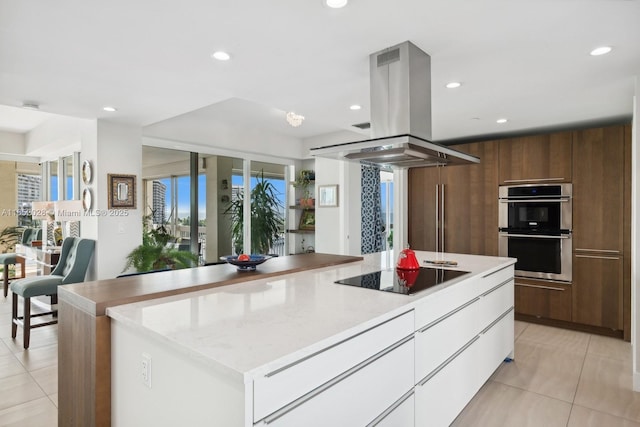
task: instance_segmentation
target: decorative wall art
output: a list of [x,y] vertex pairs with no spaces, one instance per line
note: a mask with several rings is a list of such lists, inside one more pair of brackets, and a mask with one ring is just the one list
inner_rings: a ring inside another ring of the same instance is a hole
[[92,168],[91,164],[89,160],[85,160],[82,165],[81,173],[82,177],[82,180],[86,186],[87,185],[90,184],[92,180]]
[[315,230],[315,212],[312,210],[304,210],[302,213],[300,220],[299,227],[300,230]]
[[322,185],[318,187],[319,194],[318,201],[318,207],[338,207],[338,185]]
[[108,174],[108,209],[136,209],[136,175],[126,175]]

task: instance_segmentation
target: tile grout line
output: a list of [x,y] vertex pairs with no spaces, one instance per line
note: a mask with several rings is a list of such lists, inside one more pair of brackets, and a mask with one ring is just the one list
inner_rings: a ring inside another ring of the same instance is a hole
[[569,427],[569,425],[575,404],[575,401],[582,376],[587,355],[589,352],[589,348],[591,344],[592,336],[591,333],[588,337],[588,341],[582,362],[582,365],[580,369],[580,374],[579,374],[577,383],[575,387],[573,398],[571,404],[569,415],[567,422],[566,427]]

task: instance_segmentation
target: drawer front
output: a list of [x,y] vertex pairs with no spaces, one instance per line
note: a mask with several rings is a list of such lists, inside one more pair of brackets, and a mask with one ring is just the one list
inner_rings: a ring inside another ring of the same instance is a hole
[[415,390],[415,426],[448,426],[456,417],[475,394],[481,385],[480,379],[477,373],[477,359],[479,355],[479,339],[476,335],[477,340],[472,343],[454,359],[445,366],[436,374],[425,382],[417,384]]
[[514,277],[514,267],[513,265],[483,276],[480,280],[478,287],[479,294],[485,293],[496,286],[505,282]]
[[380,417],[366,427],[394,427],[415,426],[415,415],[414,411],[415,401],[415,397],[413,391],[407,396],[405,396],[394,406],[392,410]]
[[487,380],[501,364],[505,358],[509,356],[513,357],[514,345],[514,309],[509,309],[492,327],[485,331],[480,341],[480,348],[478,361],[478,374],[483,382]]
[[515,285],[515,305],[516,313],[544,318],[568,321],[572,321],[572,285],[563,284],[552,282],[535,281],[518,278],[516,278]]
[[343,378],[339,378],[336,383],[327,388],[314,393],[311,398],[304,397],[256,424],[277,427],[285,427],[365,426],[376,420],[382,408],[387,408],[413,388],[414,341],[410,339],[382,356]]
[[416,330],[420,329],[454,309],[497,286],[513,277],[514,270],[512,265],[484,276],[475,278],[469,281],[463,281],[426,298],[424,302],[419,303],[416,307],[415,311],[416,323]]
[[477,320],[480,307],[481,298],[476,298],[465,305],[437,320],[417,331],[415,336],[416,344],[416,360],[415,379],[416,383],[424,378],[480,332],[482,328]]
[[487,291],[481,296],[479,314],[480,312],[479,324],[483,329],[490,324],[501,314],[510,308],[514,306],[514,283],[512,279],[508,279],[508,280]]
[[317,388],[397,342],[401,338],[411,335],[414,331],[414,313],[411,311],[388,321],[329,348],[314,354],[290,365],[268,374],[254,381],[254,422],[262,419],[295,400]]
[[480,294],[474,290],[472,285],[468,282],[464,282],[454,285],[437,293],[432,296],[425,298],[425,301],[418,303],[415,308],[415,329],[419,330],[439,319],[464,304],[469,302]]

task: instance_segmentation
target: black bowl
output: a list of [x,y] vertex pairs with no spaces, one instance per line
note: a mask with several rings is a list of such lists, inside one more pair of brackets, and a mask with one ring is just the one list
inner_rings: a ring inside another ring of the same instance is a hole
[[255,271],[257,265],[261,264],[272,257],[268,255],[250,255],[250,259],[246,261],[238,261],[238,256],[234,255],[232,256],[224,256],[220,258],[220,259],[238,267],[238,271]]

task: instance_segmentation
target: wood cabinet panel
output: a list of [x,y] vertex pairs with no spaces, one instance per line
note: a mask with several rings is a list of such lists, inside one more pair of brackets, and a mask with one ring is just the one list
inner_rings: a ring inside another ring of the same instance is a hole
[[409,169],[408,176],[408,243],[414,250],[436,251],[436,228],[437,224],[436,215],[436,186],[440,184],[440,179],[442,168],[438,167],[425,167],[423,168],[415,168]]
[[[495,140],[482,143],[475,143],[454,146],[457,150],[477,156],[481,159],[481,164],[444,167],[440,168],[417,168],[409,170],[409,243],[413,249],[485,255],[498,255],[497,213],[498,183],[498,144]],[[440,210],[444,202],[444,248],[441,244],[436,247],[436,204]],[[436,202],[436,192],[441,193],[444,184],[444,196]]]
[[575,138],[573,158],[574,167],[573,182],[573,232],[574,250],[588,249],[592,250],[623,251],[624,172],[624,126],[611,126],[611,127],[588,129],[575,132]]
[[481,159],[480,164],[445,168],[445,251],[459,253],[498,256],[498,141],[488,141],[483,143],[474,143],[455,146],[457,150],[474,155]]
[[499,148],[499,179],[501,184],[510,184],[532,182],[571,182],[572,174],[572,132],[560,132],[551,134],[520,137],[501,140]]
[[515,310],[517,314],[529,315],[542,318],[569,321],[572,321],[572,285],[559,284],[554,282],[533,280],[516,278],[515,285]]
[[573,261],[573,284],[574,288],[573,299],[572,321],[578,323],[609,328],[619,330],[623,329],[623,257],[601,254],[589,254],[575,254]]

